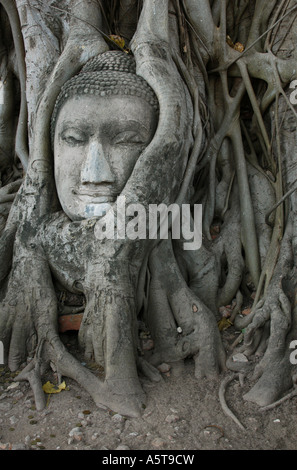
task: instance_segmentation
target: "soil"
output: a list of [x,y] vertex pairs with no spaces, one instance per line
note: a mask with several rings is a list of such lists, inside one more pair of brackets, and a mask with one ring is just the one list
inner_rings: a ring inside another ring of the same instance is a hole
[[[242,397],[252,385],[248,377],[241,385],[236,377],[229,385],[225,395],[229,407],[243,425],[243,430],[229,417],[224,412],[219,400],[219,388],[222,378],[231,372],[224,373],[219,380],[213,381],[205,379],[198,381],[194,375],[194,362],[190,359],[185,362],[183,369],[173,368],[168,372],[162,374],[163,382],[152,383],[142,378],[142,383],[147,395],[147,404],[141,418],[127,418],[110,411],[98,408],[87,393],[75,381],[65,378],[66,389],[59,393],[47,395],[47,407],[39,413],[35,408],[33,394],[27,382],[17,382],[17,378],[4,367],[0,371],[0,445],[1,449],[56,450],[167,450],[295,450],[297,429],[297,397],[290,399],[270,411],[260,411],[257,405],[244,401]],[[64,334],[63,339],[69,348],[75,351],[77,347],[76,334]],[[55,382],[55,375],[51,373],[44,380]],[[93,366],[87,363],[85,367],[94,367],[94,373],[101,373]]]

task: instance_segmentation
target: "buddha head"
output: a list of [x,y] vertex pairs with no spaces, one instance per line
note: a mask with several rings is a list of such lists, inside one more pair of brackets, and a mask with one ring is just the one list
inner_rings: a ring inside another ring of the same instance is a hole
[[56,103],[52,118],[52,141],[54,156],[54,165],[55,181],[59,200],[63,210],[72,221],[102,216],[111,206],[122,191],[133,170],[135,164],[141,154],[151,141],[155,133],[158,120],[158,101],[153,91],[145,81],[137,75],[134,59],[127,54],[117,51],[109,51],[89,61],[78,74],[67,82],[62,89]]

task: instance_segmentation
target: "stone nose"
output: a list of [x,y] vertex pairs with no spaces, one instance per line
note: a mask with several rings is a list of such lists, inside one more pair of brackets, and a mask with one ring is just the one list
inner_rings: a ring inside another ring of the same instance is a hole
[[87,154],[82,166],[81,173],[81,184],[87,184],[89,183],[93,184],[110,183],[114,183],[115,179],[111,168],[109,162],[104,153],[104,150],[100,142],[96,141],[91,141],[88,148]]

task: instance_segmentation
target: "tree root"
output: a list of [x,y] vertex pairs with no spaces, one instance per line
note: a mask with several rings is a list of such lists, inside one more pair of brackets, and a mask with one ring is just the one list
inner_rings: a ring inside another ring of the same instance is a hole
[[[21,275],[26,277],[28,269],[31,273],[31,281],[34,286],[24,294],[15,299],[13,305],[9,305],[10,297],[2,305],[5,316],[0,318],[6,327],[0,330],[3,343],[7,346],[8,362],[10,368],[16,370],[26,358],[29,351],[32,329],[36,332],[38,342],[35,352],[34,358],[18,376],[18,380],[28,380],[34,393],[37,408],[42,409],[45,405],[44,394],[42,388],[42,375],[51,363],[58,375],[68,377],[74,380],[90,394],[97,406],[108,408],[123,415],[133,417],[140,416],[145,402],[145,394],[141,387],[137,373],[137,366],[152,379],[158,380],[158,372],[142,361],[137,364],[135,343],[133,339],[132,322],[133,310],[130,303],[127,307],[122,297],[113,297],[113,304],[104,290],[100,299],[100,306],[91,302],[91,308],[98,307],[97,312],[105,311],[106,317],[95,316],[96,332],[101,334],[93,345],[95,350],[100,351],[100,346],[104,342],[104,358],[105,379],[101,380],[85,367],[65,348],[58,334],[57,320],[58,310],[56,292],[51,284],[50,271],[44,268],[44,260],[35,265],[35,273],[38,277],[42,271],[43,276],[33,280],[32,269],[32,262],[30,258],[21,268],[19,264],[20,272],[15,273],[16,278],[10,280],[13,287]],[[97,326],[101,321],[102,331]],[[18,322],[21,316],[23,322]]]
[[226,262],[225,261],[226,266],[221,266],[219,271],[223,271],[225,267],[228,272],[224,285],[221,288],[218,293],[218,306],[220,307],[229,304],[235,296],[241,284],[244,270],[244,261],[242,255],[241,230],[241,226],[238,214],[240,210],[238,201],[235,199],[226,214],[223,227],[214,250],[216,256],[222,264],[221,260],[225,258]]
[[27,169],[29,158],[29,154],[27,140],[28,136],[27,125],[27,116],[28,114],[26,96],[26,75],[25,52],[20,22],[17,9],[15,3],[9,0],[0,0],[0,4],[2,4],[9,18],[13,37],[17,60],[18,69],[21,93],[21,103],[16,135],[15,149],[17,154],[20,159],[25,170]]
[[296,396],[297,396],[297,389],[296,385],[295,385],[293,390],[283,397],[275,402],[271,404],[260,408],[259,411],[264,412],[264,411],[268,411],[275,408],[283,403],[288,400]]
[[244,400],[252,402],[262,407],[269,405],[275,401],[292,386],[291,369],[288,355],[280,358],[276,356],[282,356],[281,351],[275,351],[275,355],[266,353],[262,360],[255,369],[253,379],[257,381],[250,391],[243,396]]
[[[43,347],[45,355],[36,355],[34,359],[28,365],[16,378],[16,380],[27,380],[33,391],[37,410],[43,410],[46,404],[45,396],[42,386],[42,368],[46,369],[50,362],[53,366],[59,377],[63,376],[73,379],[89,393],[98,407],[106,409],[110,409],[125,416],[134,417],[140,416],[145,404],[145,395],[139,383],[136,379],[125,379],[121,378],[117,381],[112,379],[105,380],[101,380],[85,367],[66,350],[59,337],[55,336],[50,340],[43,341]],[[152,372],[150,367],[150,378],[154,377],[156,381],[157,374]],[[148,368],[142,364],[142,369]]]
[[161,373],[153,366],[148,362],[142,358],[140,356],[137,361],[137,365],[140,372],[151,381],[154,382],[159,382],[163,381],[163,379]]
[[[225,355],[215,317],[188,286],[182,276],[175,259],[170,240],[161,243],[151,254],[149,264],[151,276],[149,307],[145,320],[151,332],[155,345],[154,353],[150,359],[155,366],[162,361],[169,362],[176,362],[190,356],[194,357],[195,365],[195,374],[196,378],[216,376],[225,366]],[[171,269],[163,269],[166,264]]]
[[38,365],[33,359],[28,365],[15,379],[19,381],[28,381],[34,394],[35,404],[37,411],[40,411],[44,409],[46,405],[46,401],[44,392],[42,386],[42,382],[40,373]]
[[230,409],[227,404],[226,402],[225,395],[228,384],[236,378],[239,376],[236,374],[229,377],[227,377],[221,382],[219,390],[219,397],[220,403],[224,413],[229,417],[239,426],[241,430],[245,430],[245,428],[242,424]]
[[[289,302],[283,292],[279,291],[274,299],[268,298],[266,303],[261,310],[255,312],[254,319],[247,329],[245,336],[244,352],[248,356],[254,353],[260,347],[262,331],[264,332],[267,340],[267,347],[264,355],[262,359],[255,369],[253,378],[258,381],[253,387],[244,397],[244,399],[256,403],[261,406],[266,406],[272,403],[290,387],[292,382],[290,375],[290,365],[286,343],[286,339],[290,326],[290,309]],[[270,322],[270,330],[269,339],[267,339],[267,329],[264,328],[269,320]]]
[[252,368],[252,363],[250,362],[237,362],[233,361],[232,357],[229,357],[226,362],[226,367],[230,370],[235,372],[239,372],[246,373]]

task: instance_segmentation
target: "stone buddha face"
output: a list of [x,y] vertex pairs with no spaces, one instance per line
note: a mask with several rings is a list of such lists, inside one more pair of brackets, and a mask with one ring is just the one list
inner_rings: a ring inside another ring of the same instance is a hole
[[54,142],[54,156],[55,178],[58,196],[63,210],[71,220],[79,220],[104,214],[122,191],[130,175],[139,156],[152,139],[156,128],[157,116],[155,109],[143,99],[139,97],[124,95],[112,95],[107,97],[86,95],[71,98],[65,102],[59,113],[56,124]]

